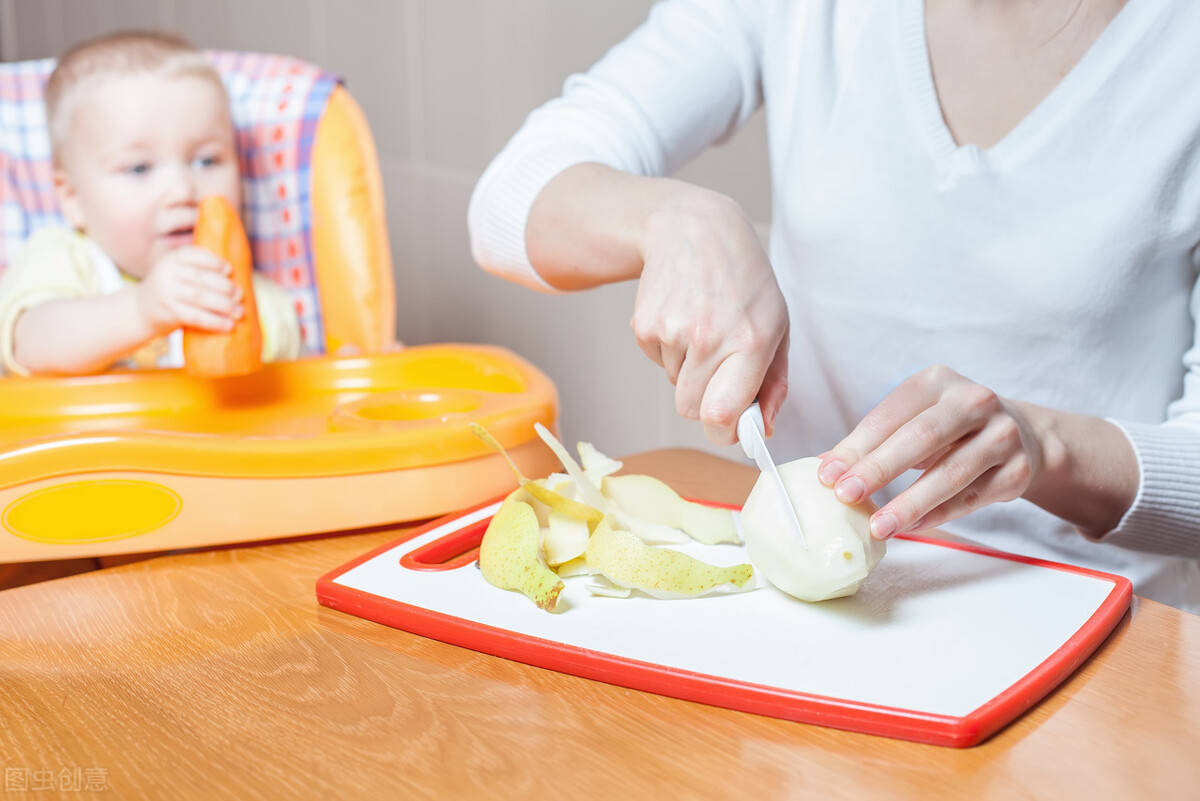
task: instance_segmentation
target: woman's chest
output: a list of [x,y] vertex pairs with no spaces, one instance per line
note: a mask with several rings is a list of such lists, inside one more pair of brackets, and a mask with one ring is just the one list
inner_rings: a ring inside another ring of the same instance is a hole
[[962,0],[925,0],[923,24],[931,73],[942,117],[957,144],[988,148],[999,142],[1038,106],[1077,67],[1128,0],[1053,0],[1037,3],[1012,2],[978,3]]

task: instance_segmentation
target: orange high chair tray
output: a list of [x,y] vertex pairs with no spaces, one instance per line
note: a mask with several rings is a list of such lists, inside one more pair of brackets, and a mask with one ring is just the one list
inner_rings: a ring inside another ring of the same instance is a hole
[[429,345],[390,354],[351,358],[317,358],[268,365],[252,375],[220,379],[192,378],[182,370],[119,372],[94,377],[6,379],[0,385],[0,563],[140,552],[278,538],[434,517],[497,496],[515,485],[506,462],[470,433],[467,423],[477,421],[491,431],[527,475],[548,475],[558,464],[533,431],[535,421],[555,428],[558,393],[545,375],[506,349],[477,345]]

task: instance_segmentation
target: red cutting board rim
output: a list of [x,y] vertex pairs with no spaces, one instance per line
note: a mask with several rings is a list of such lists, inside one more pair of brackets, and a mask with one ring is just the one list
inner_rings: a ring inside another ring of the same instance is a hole
[[[498,628],[383,597],[336,583],[342,574],[410,540],[502,500],[502,496],[427,523],[322,575],[315,584],[318,600],[324,606],[422,636],[531,665],[656,694],[788,720],[942,746],[968,747],[981,743],[1036,704],[1075,671],[1108,636],[1131,606],[1132,583],[1123,576],[966,544],[917,535],[897,535],[905,539],[1093,577],[1113,582],[1113,589],[1079,629],[1039,665],[989,701],[962,717],[917,711],[788,690],[640,661]],[[482,530],[490,517],[449,533],[435,542],[443,542],[468,528]],[[445,564],[456,570],[475,561],[466,554]],[[738,510],[739,505],[712,504]]]

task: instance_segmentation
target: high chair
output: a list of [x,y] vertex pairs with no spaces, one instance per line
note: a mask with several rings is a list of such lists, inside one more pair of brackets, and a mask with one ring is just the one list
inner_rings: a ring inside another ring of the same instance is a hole
[[[212,52],[208,55],[227,85],[233,110],[243,187],[245,225],[252,244],[256,268],[289,290],[300,317],[307,352],[333,353],[346,344],[368,353],[382,349],[394,337],[395,309],[391,258],[385,222],[383,193],[373,140],[361,109],[335,76],[293,58],[255,53]],[[54,65],[53,58],[0,64],[0,273],[37,227],[66,224],[55,198],[42,88]]]
[[[490,346],[432,345],[383,354],[394,335],[395,311],[392,269],[375,147],[362,111],[336,77],[294,58],[252,53],[210,52],[231,96],[243,184],[243,216],[256,267],[289,291],[296,306],[309,359],[266,365],[259,373],[235,378],[198,379],[180,370],[114,371],[100,376],[5,378],[0,383],[0,563],[113,555],[269,539],[428,518],[473,505],[515,486],[508,466],[467,430],[473,420],[488,428],[528,475],[545,475],[557,464],[532,431],[534,422],[556,427],[557,392],[546,376],[513,353]],[[37,227],[64,223],[55,196],[41,89],[54,65],[52,59],[0,64],[0,271]],[[330,357],[348,344],[362,356]]]

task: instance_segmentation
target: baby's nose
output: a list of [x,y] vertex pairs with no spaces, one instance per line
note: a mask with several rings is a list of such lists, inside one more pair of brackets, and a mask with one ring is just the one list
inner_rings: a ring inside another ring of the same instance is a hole
[[188,203],[196,201],[196,182],[191,170],[180,166],[169,171],[165,188],[166,201],[170,203]]

